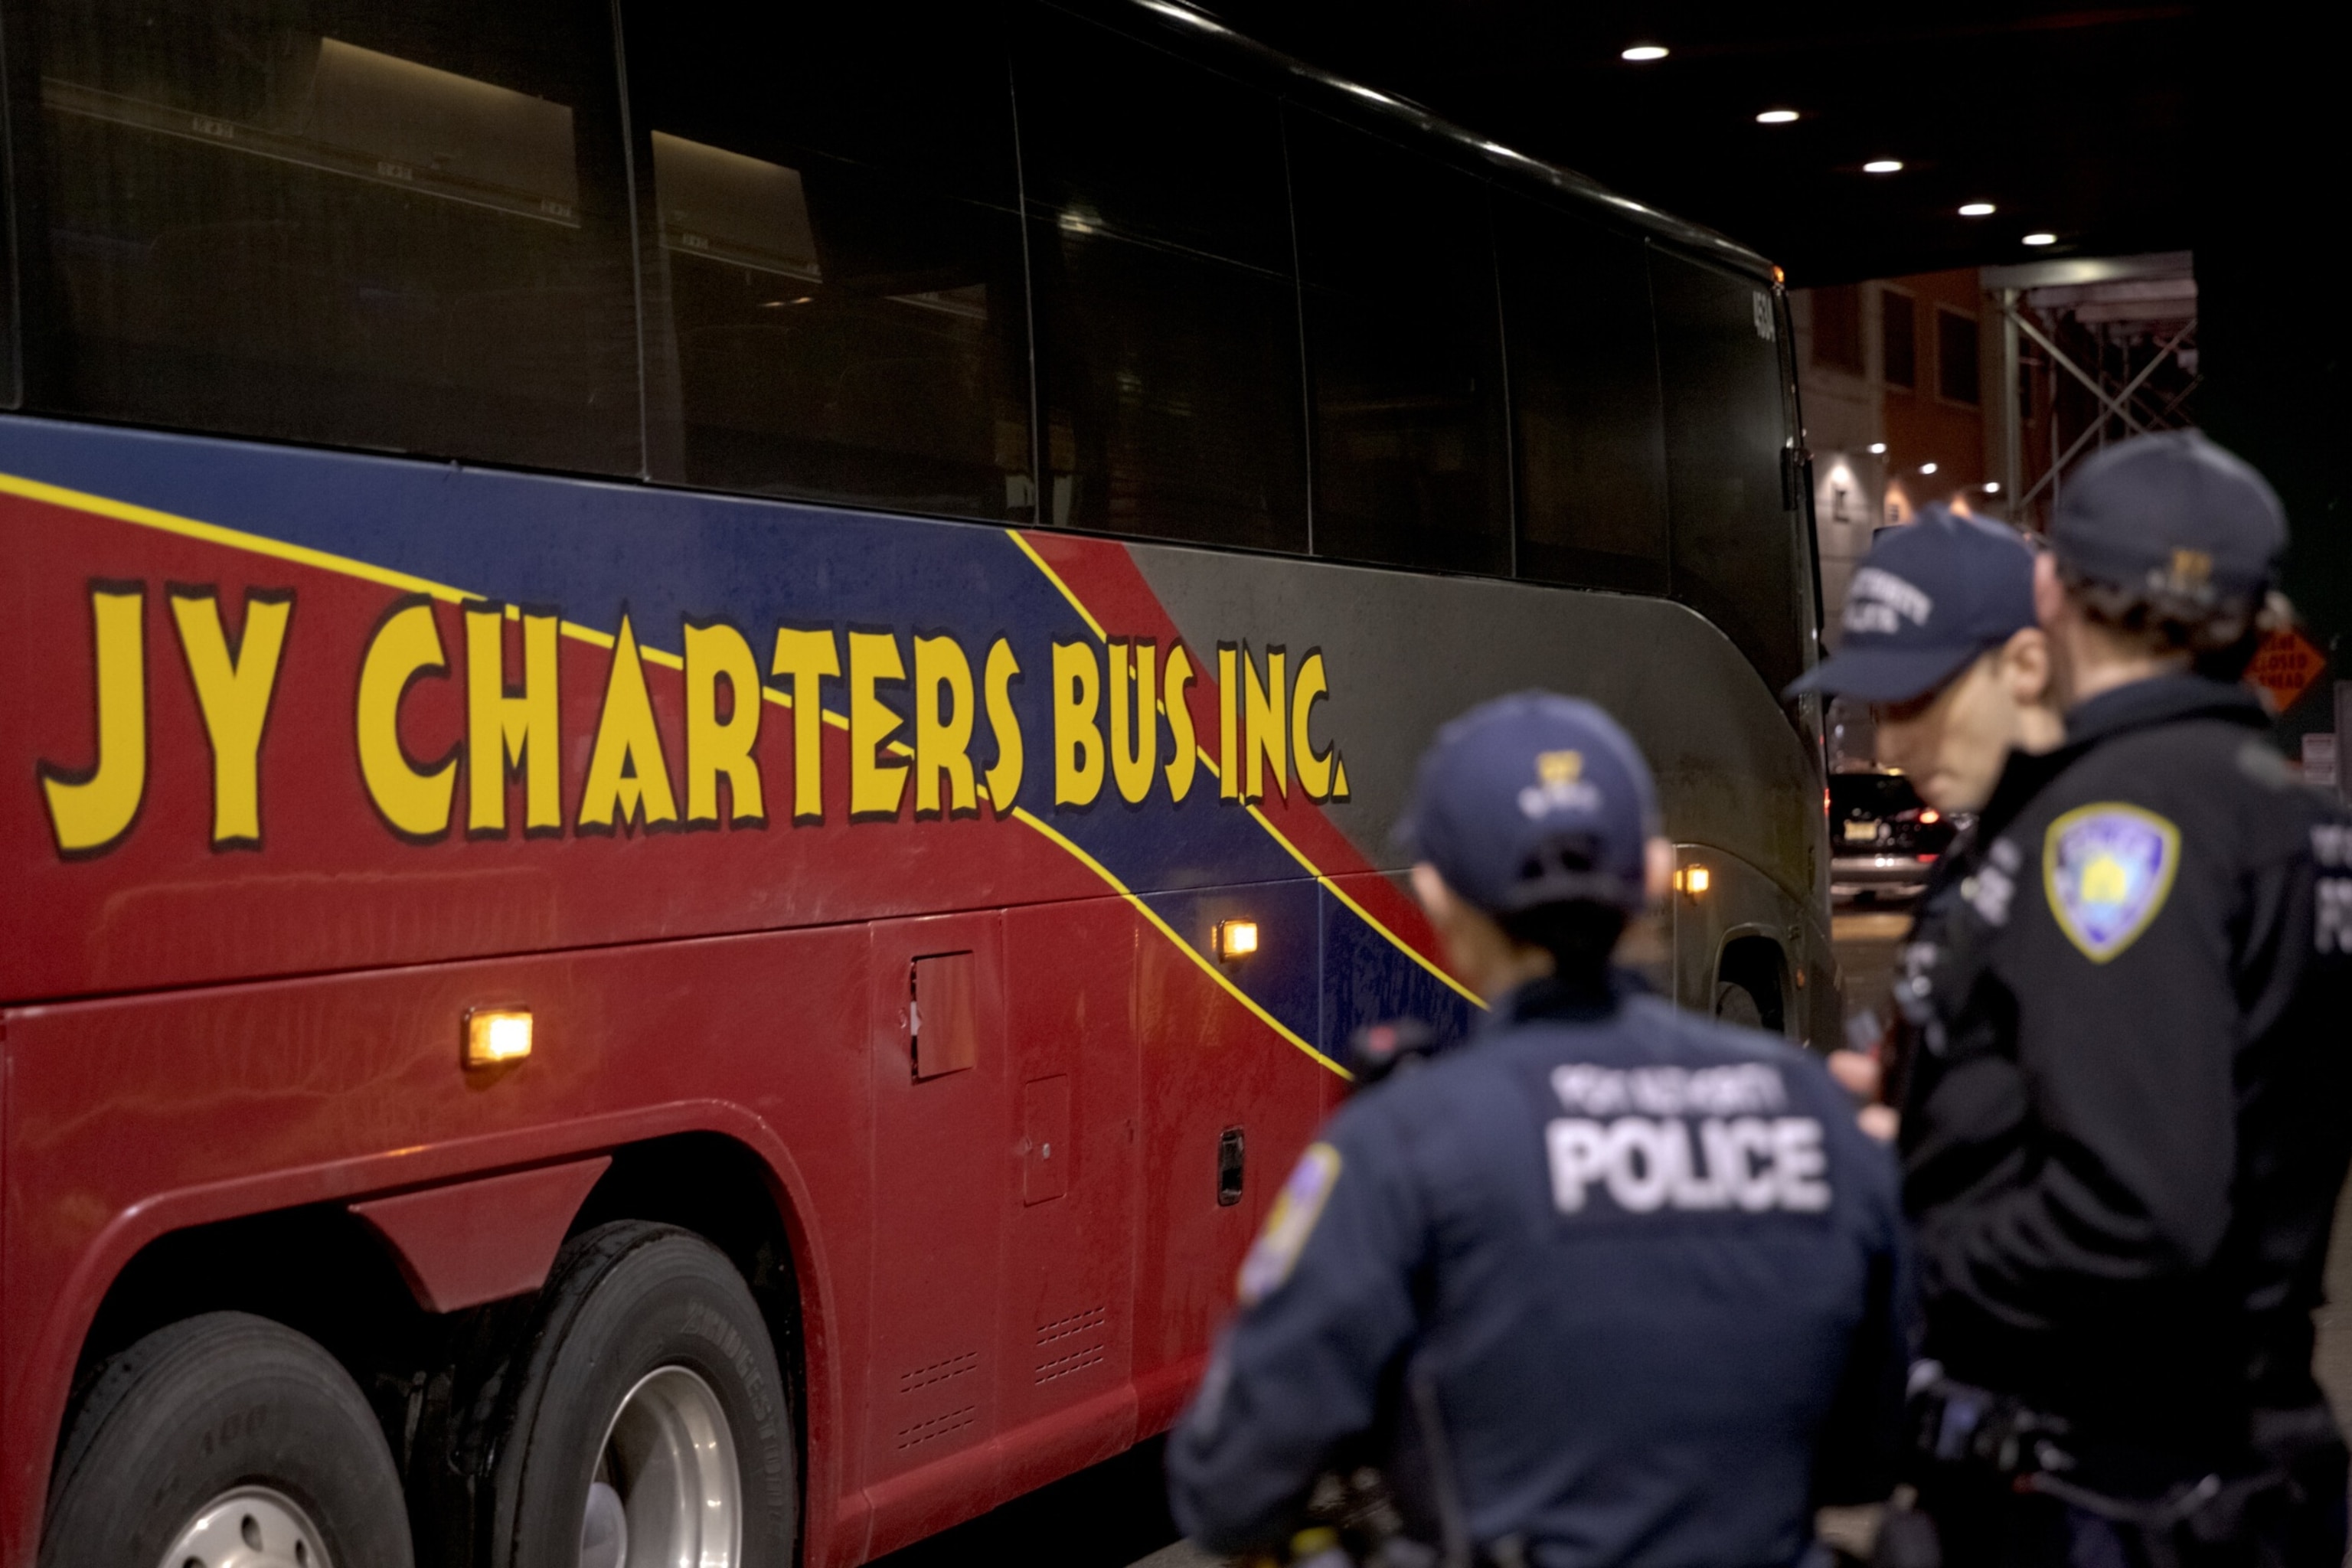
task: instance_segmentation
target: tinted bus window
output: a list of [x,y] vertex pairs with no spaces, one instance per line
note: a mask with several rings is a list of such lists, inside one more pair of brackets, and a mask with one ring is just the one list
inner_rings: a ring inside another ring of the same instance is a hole
[[1506,574],[1511,560],[1499,337],[1483,185],[1465,175],[1303,111],[1289,120],[1297,224],[1305,289],[1313,422],[1314,545],[1318,554],[1431,568]]
[[1654,339],[1647,303],[1648,283],[1642,244],[1530,204],[1503,197],[1496,203],[1496,239],[1517,469],[1518,575],[1565,584],[1662,594],[1667,583],[1665,458]]
[[534,0],[491,9],[436,0],[389,7],[347,0],[260,0],[227,8],[194,0],[47,0],[27,17],[39,88],[18,105],[16,168],[34,176],[19,216],[31,310],[43,329],[29,358],[30,401],[51,409],[196,428],[614,472],[639,468],[635,330],[609,14],[599,5]]
[[1027,341],[1007,60],[991,7],[927,10],[919,20],[855,6],[640,4],[625,8],[641,172],[650,165],[646,257],[658,474],[700,485],[989,518],[1027,518],[1032,501]]
[[1197,542],[1291,550],[1307,548],[1305,439],[1297,304],[1278,111],[1270,98],[1088,25],[1042,13],[1026,38],[1017,75],[1022,149],[1032,207],[1032,258],[1050,480],[1045,521]]
[[1665,410],[1675,595],[1711,619],[1746,654],[1775,693],[1801,672],[1806,616],[1796,518],[1783,504],[1781,466],[1788,430],[1784,417],[1775,312],[1768,286],[1653,248],[1653,281]]

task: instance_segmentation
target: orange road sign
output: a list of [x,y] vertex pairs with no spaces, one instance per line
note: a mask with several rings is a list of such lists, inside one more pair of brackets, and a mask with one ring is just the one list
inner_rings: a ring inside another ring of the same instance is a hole
[[2274,712],[2284,712],[2327,670],[2326,655],[2298,630],[2290,628],[2270,634],[2260,646],[2249,671],[2249,678],[2264,691]]

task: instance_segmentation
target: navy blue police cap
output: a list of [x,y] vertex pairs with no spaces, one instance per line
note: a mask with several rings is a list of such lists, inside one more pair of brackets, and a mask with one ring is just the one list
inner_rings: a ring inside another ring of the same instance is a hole
[[1507,916],[1556,902],[1597,902],[1634,911],[1645,902],[1645,843],[1659,831],[1651,772],[1632,739],[1604,710],[1589,701],[1530,690],[1484,702],[1444,726],[1420,762],[1412,800],[1397,833],[1415,858],[1430,862],[1459,895],[1490,913]]
[[2193,431],[2135,437],[2095,456],[2067,479],[2051,524],[2051,546],[2061,563],[2084,577],[2125,590],[2146,590],[2203,605],[2240,605],[2260,597],[2273,582],[2288,538],[2284,508],[2271,487],[2252,466]]
[[1988,649],[2000,646],[2018,631],[2035,625],[2032,551],[2005,525],[1956,514],[1942,505],[1930,505],[1911,524],[1883,530],[1855,573],[1848,590],[1839,650],[1789,687],[1788,697],[1815,690],[1885,705],[1909,701],[1937,689]]

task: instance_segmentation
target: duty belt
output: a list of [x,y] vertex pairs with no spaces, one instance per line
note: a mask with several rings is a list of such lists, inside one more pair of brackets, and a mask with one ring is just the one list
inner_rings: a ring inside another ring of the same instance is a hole
[[2245,1473],[2226,1478],[2217,1471],[2179,1482],[2155,1497],[2116,1497],[2095,1489],[2069,1476],[2079,1468],[2067,1421],[2016,1398],[1948,1379],[1936,1362],[1923,1360],[1911,1370],[1907,1412],[1916,1451],[1936,1464],[1991,1473],[2020,1492],[2042,1495],[2156,1542],[2179,1536],[2216,1542],[2232,1537],[2254,1500],[2294,1482],[2290,1470],[2275,1453]]

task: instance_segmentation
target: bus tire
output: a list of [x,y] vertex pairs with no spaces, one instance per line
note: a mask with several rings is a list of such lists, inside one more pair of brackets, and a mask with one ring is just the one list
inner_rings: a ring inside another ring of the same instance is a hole
[[791,1568],[796,1542],[798,1488],[792,1413],[772,1341],[748,1285],[725,1256],[698,1237],[673,1226],[616,1220],[572,1237],[557,1258],[520,1356],[515,1397],[494,1459],[491,1562],[495,1568],[620,1568],[624,1563],[705,1562],[708,1544],[739,1543],[722,1560],[747,1568]]
[[411,1568],[411,1536],[403,1492],[383,1433],[362,1393],[341,1365],[315,1342],[280,1324],[245,1313],[223,1311],[187,1319],[151,1333],[104,1363],[89,1387],[59,1458],[38,1561],[42,1568],[102,1568],[227,1560],[232,1553],[262,1552],[266,1560],[356,1568]]

